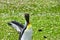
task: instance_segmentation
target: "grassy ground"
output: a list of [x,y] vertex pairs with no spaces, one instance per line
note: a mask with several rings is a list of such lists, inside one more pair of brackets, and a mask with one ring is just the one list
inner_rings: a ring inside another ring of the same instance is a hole
[[[11,21],[11,20],[15,20],[22,23],[23,25],[24,23],[24,15],[23,17],[24,13],[29,13],[30,15],[30,20],[32,25],[33,31],[33,40],[60,40],[60,1],[58,0],[22,0],[24,1],[18,0],[1,0],[0,3],[0,40],[18,40],[18,34],[15,29],[14,29],[7,25],[7,23]],[[43,31],[38,31],[40,29]],[[46,36],[46,38],[43,37]]]

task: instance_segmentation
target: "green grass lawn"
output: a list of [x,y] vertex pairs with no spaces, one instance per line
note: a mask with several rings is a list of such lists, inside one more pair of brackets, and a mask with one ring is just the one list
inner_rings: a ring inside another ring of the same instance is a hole
[[[30,20],[32,25],[33,31],[33,38],[32,36],[33,39],[31,40],[60,40],[60,1],[58,0],[32,0],[34,1],[30,0],[22,0],[24,1],[16,0],[9,0],[11,1],[5,0],[1,0],[0,3],[0,40],[18,40],[19,35],[16,30],[9,26],[8,25],[7,23],[13,20],[15,20],[22,23],[23,25],[25,20],[24,18],[24,14],[27,13],[31,14],[30,15]],[[38,30],[42,30],[43,31],[38,31]],[[46,38],[44,38],[45,35]]]

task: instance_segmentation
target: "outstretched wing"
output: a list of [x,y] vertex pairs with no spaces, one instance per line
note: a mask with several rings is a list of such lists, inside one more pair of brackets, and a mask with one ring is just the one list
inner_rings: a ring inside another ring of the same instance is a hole
[[22,32],[24,27],[25,26],[20,23],[15,21],[12,21],[7,24],[11,26],[14,28],[19,32]]

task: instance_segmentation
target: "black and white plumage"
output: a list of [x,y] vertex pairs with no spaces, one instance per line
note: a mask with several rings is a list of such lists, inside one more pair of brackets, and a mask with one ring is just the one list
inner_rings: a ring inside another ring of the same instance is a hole
[[17,31],[18,33],[19,31],[19,40],[32,40],[32,29],[31,25],[29,21],[29,14],[25,14],[24,18],[25,16],[25,24],[24,25],[18,22],[14,21],[9,22],[8,25],[9,25],[16,29]]

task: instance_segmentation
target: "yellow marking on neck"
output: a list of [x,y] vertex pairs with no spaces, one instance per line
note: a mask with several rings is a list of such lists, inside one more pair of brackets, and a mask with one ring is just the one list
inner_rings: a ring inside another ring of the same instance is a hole
[[30,23],[27,25],[27,31],[32,25]]

